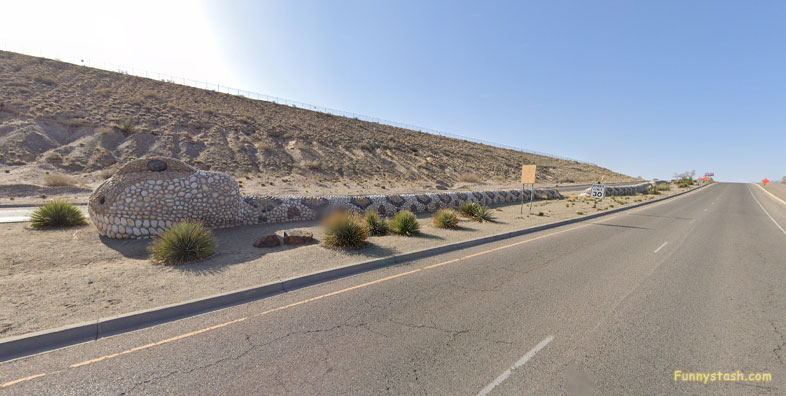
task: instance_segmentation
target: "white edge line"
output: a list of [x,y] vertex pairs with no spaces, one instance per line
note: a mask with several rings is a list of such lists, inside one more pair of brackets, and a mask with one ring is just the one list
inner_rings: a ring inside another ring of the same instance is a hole
[[760,202],[755,196],[750,188],[748,186],[748,189],[750,193],[756,202],[759,206],[775,225],[786,235],[786,230],[783,229],[777,222],[766,210]]
[[786,201],[785,201],[780,198],[776,196],[772,193],[771,192],[766,190],[765,188],[758,184],[754,184],[757,186],[771,197],[783,204],[786,205]]
[[668,244],[668,241],[665,242],[656,249],[655,248],[654,253],[657,253],[664,247]]
[[496,387],[502,383],[511,375],[513,371],[524,365],[531,359],[541,350],[547,346],[554,338],[553,336],[549,336],[542,341],[518,360],[517,362],[480,391],[476,396],[483,396],[487,395]]

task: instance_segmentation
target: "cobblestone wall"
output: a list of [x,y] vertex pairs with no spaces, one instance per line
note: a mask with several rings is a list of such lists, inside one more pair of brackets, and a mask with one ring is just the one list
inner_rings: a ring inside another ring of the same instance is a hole
[[637,185],[627,186],[607,186],[605,194],[607,196],[626,196],[635,195],[639,193],[646,193],[648,187],[652,185],[652,183],[642,183]]
[[[314,220],[335,209],[344,209],[362,212],[372,209],[384,216],[391,216],[401,210],[409,210],[416,213],[431,212],[447,207],[456,208],[466,202],[478,202],[486,205],[516,202],[529,199],[530,190],[521,190],[380,195],[299,197],[245,196],[241,194],[236,181],[226,174],[198,170],[178,160],[165,157],[149,157],[129,162],[93,192],[89,200],[88,211],[100,234],[108,237],[128,239],[148,237],[158,234],[179,221],[188,220],[202,221],[209,228],[222,228],[245,224],[251,224]],[[555,189],[534,190],[535,200],[562,198]]]

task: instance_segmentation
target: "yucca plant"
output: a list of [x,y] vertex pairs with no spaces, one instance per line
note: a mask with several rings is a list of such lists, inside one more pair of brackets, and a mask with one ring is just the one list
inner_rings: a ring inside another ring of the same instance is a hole
[[441,209],[434,214],[433,219],[433,223],[434,227],[438,228],[449,229],[455,229],[458,225],[458,214],[454,209]]
[[479,204],[475,202],[467,202],[459,206],[459,213],[463,216],[469,218],[470,218],[474,217],[474,213],[475,213],[480,204]]
[[31,216],[31,228],[40,229],[62,227],[68,227],[82,225],[86,224],[87,222],[82,212],[72,204],[62,200],[54,200],[38,208]]
[[419,234],[420,230],[420,227],[416,217],[413,213],[407,210],[403,210],[396,214],[391,221],[390,226],[391,231],[399,235],[406,236],[413,236]]
[[377,211],[372,209],[365,212],[364,219],[370,235],[373,236],[383,236],[389,234],[389,226],[386,220],[378,215]]
[[494,220],[494,216],[492,210],[487,206],[478,204],[473,213],[472,220],[479,222],[487,221],[490,222]]
[[176,224],[159,235],[150,247],[151,257],[152,261],[160,264],[179,265],[201,260],[210,256],[215,252],[216,244],[210,231],[204,228],[201,222],[184,221]]
[[467,217],[473,220],[478,222],[489,221],[493,221],[494,218],[491,210],[488,206],[475,202],[468,202],[463,204],[459,208],[459,212],[462,216]]
[[325,230],[325,236],[322,243],[324,247],[335,248],[358,248],[365,245],[368,235],[368,228],[356,213],[341,211],[332,214],[325,219],[323,223]]

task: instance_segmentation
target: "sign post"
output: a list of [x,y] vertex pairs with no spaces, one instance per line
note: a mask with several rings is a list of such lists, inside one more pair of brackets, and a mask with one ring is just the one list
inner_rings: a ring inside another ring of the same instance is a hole
[[531,184],[530,203],[530,213],[531,213],[533,197],[534,197],[534,185],[535,181],[536,165],[522,165],[522,174],[521,178],[522,188],[521,201],[520,214],[523,214],[523,197],[524,189],[526,184]]

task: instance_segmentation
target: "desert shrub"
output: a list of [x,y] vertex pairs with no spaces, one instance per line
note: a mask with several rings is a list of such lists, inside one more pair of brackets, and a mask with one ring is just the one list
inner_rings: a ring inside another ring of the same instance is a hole
[[459,175],[458,180],[460,182],[464,182],[475,183],[480,182],[480,177],[475,174],[469,173],[466,173]]
[[694,184],[694,180],[690,177],[683,177],[683,178],[676,180],[676,182],[679,188],[687,188]]
[[664,183],[662,184],[660,184],[656,185],[656,189],[659,191],[670,191],[671,189],[671,188],[670,184]]
[[479,205],[476,210],[472,219],[479,222],[488,221],[490,222],[494,220],[493,213],[489,207],[485,205]]
[[151,257],[152,261],[162,264],[179,265],[201,260],[210,256],[214,253],[216,246],[211,232],[198,222],[184,221],[176,224],[158,236],[150,247]]
[[383,236],[389,234],[389,226],[387,222],[384,218],[380,218],[376,210],[371,209],[365,212],[364,217],[365,222],[369,232],[371,236]]
[[117,127],[122,132],[126,135],[128,135],[134,133],[136,129],[136,126],[135,121],[131,118],[125,118],[120,121],[120,122]]
[[451,209],[441,209],[437,211],[433,217],[433,223],[434,227],[438,228],[449,229],[455,229],[458,225],[458,214],[455,210]]
[[324,247],[337,248],[357,248],[365,245],[368,235],[368,230],[366,226],[357,214],[350,212],[340,211],[332,214],[325,219],[323,223],[325,230],[325,236],[322,243]]
[[646,187],[646,194],[653,195],[659,195],[660,193],[656,186],[650,185]]
[[393,233],[404,236],[411,236],[419,234],[420,230],[419,224],[415,216],[411,211],[403,210],[396,214],[391,221],[390,228]]
[[57,82],[52,78],[48,76],[38,75],[34,77],[34,81],[41,84],[49,86],[53,86],[57,85]]
[[309,169],[314,170],[320,169],[321,165],[319,161],[317,160],[310,160],[312,161],[307,161],[303,164],[305,168]]
[[459,213],[463,216],[467,217],[473,220],[478,222],[489,221],[493,221],[494,218],[493,213],[488,206],[473,202],[467,202],[469,203],[462,204],[459,208]]
[[53,187],[60,186],[73,186],[77,184],[77,181],[73,178],[69,176],[60,174],[52,174],[48,175],[45,175],[43,179],[44,185]]
[[538,211],[538,216],[542,216],[541,217],[545,215],[544,212],[540,211],[539,213]]
[[476,209],[481,205],[475,202],[467,202],[459,206],[459,212],[461,216],[467,217],[469,218],[474,217],[474,213],[478,210]]
[[85,217],[79,209],[66,201],[60,200],[54,200],[38,208],[31,216],[31,227],[38,229],[61,227],[69,227],[87,224]]

